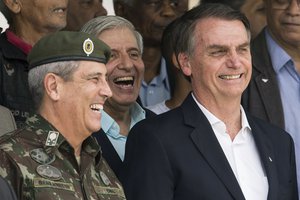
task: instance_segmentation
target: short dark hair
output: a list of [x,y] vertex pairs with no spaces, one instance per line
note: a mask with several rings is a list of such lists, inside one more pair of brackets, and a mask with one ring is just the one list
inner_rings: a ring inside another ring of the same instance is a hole
[[184,25],[179,17],[175,19],[171,23],[167,25],[163,32],[161,43],[161,49],[162,55],[164,58],[166,62],[166,67],[168,75],[171,91],[171,95],[172,97],[174,93],[175,81],[174,67],[175,67],[172,59],[173,55],[174,52],[175,54],[175,46],[180,34],[180,32],[183,28]]
[[221,19],[232,21],[237,20],[241,21],[244,25],[248,34],[250,40],[251,35],[250,30],[250,25],[248,20],[244,14],[239,11],[232,8],[226,5],[218,3],[208,3],[206,4],[201,4],[195,7],[187,12],[181,17],[182,23],[184,23],[184,30],[181,30],[175,48],[175,53],[177,57],[179,53],[186,53],[191,56],[194,51],[194,46],[195,42],[194,34],[196,25],[199,20],[207,18],[212,18],[210,17]]

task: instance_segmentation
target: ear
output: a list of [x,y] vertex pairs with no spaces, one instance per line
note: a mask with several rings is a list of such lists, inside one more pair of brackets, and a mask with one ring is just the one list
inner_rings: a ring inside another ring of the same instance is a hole
[[18,0],[3,0],[4,4],[8,7],[10,11],[16,14],[20,12],[21,10],[21,2]]
[[47,94],[48,97],[54,101],[56,101],[60,99],[60,88],[62,83],[62,79],[58,76],[52,73],[49,73],[45,76],[44,81],[45,95]]
[[189,76],[191,76],[191,73],[192,71],[189,59],[189,56],[185,53],[179,53],[178,55],[178,59],[179,65],[181,69],[184,74],[184,75]]

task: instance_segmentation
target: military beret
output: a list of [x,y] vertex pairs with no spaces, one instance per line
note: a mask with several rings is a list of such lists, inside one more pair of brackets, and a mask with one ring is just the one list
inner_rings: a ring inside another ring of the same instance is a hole
[[29,70],[37,66],[49,63],[61,61],[83,60],[87,60],[94,61],[106,64],[108,62],[110,55],[110,48],[103,42],[97,38],[89,34],[81,32],[64,31],[60,31],[55,33],[50,34],[40,39],[33,47],[31,51],[28,56]]

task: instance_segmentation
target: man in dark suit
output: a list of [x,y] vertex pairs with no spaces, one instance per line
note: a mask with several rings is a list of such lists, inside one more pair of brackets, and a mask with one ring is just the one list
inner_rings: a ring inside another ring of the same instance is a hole
[[103,155],[114,172],[118,176],[122,168],[125,151],[125,145],[127,137],[129,131],[137,122],[155,114],[148,110],[142,108],[136,101],[138,97],[141,84],[144,74],[144,64],[142,60],[143,44],[141,35],[129,21],[121,17],[115,16],[102,16],[91,20],[83,26],[82,31],[89,33],[94,35],[107,44],[112,50],[111,58],[107,64],[108,76],[107,74],[108,83],[112,91],[113,95],[104,105],[104,111],[102,112],[101,125],[102,129],[92,135],[97,139],[97,140],[101,147]]
[[[300,9],[299,0],[282,1],[272,0],[265,0],[267,21],[267,26],[254,40],[251,46],[253,69],[252,79],[248,87],[244,93],[242,103],[245,109],[255,116],[268,121],[286,130],[293,138],[295,145],[297,173],[297,180],[300,181],[300,133],[299,135],[300,125],[299,121],[300,115],[300,35]],[[298,184],[298,192],[300,188]]]
[[244,15],[222,4],[205,4],[194,8],[182,16],[181,20],[187,27],[181,34],[177,41],[176,53],[183,73],[191,78],[192,92],[186,99],[181,106],[171,111],[143,121],[131,129],[127,142],[124,164],[124,174],[120,177],[128,200],[200,200],[204,199],[219,200],[243,200],[247,199],[264,200],[298,200],[295,166],[294,147],[292,138],[282,130],[247,114],[240,105],[242,93],[247,86],[251,78],[250,32],[249,23]]

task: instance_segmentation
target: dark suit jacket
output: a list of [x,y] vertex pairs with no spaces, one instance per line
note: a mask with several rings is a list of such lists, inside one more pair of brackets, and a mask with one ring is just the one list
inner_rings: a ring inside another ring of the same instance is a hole
[[17,200],[17,198],[11,186],[1,177],[0,178],[0,199],[5,200]]
[[252,62],[253,68],[252,75],[252,79],[248,87],[244,92],[242,100],[242,104],[245,110],[250,112],[253,115],[257,117],[268,121],[284,129],[284,117],[283,110],[279,88],[277,81],[276,75],[271,62],[270,56],[268,52],[265,35],[265,31],[262,31],[254,40],[251,46]]
[[[106,160],[111,169],[112,169],[118,178],[119,178],[120,172],[123,166],[123,163],[114,147],[105,133],[101,128],[98,132],[93,133],[93,135],[97,140],[101,148],[102,154],[103,156]],[[146,118],[149,118],[155,116],[156,114],[151,111],[147,109],[143,108],[145,110],[146,114]]]
[[[180,107],[163,114],[157,116],[143,121],[137,124],[131,130],[127,140],[124,167],[121,177],[127,200],[243,200],[245,199],[232,170],[221,148],[209,122],[190,94]],[[282,130],[256,118],[247,115],[248,120],[266,173],[269,185],[268,200],[297,200],[297,185],[295,167],[294,147],[291,137]]]

